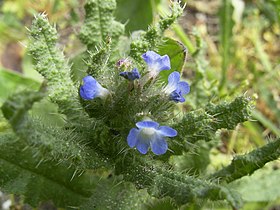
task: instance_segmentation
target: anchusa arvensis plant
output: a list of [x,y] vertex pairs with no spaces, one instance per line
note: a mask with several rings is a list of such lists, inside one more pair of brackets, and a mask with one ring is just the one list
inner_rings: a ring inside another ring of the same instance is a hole
[[[58,207],[88,210],[97,209],[146,209],[146,204],[156,205],[167,202],[175,209],[179,209],[183,204],[186,208],[218,201],[225,201],[235,209],[242,207],[242,197],[233,190],[228,183],[252,173],[269,161],[279,158],[279,141],[272,142],[250,153],[237,157],[226,167],[211,173],[203,174],[210,163],[210,150],[218,144],[220,129],[230,130],[250,118],[251,102],[247,97],[242,96],[228,102],[211,101],[211,97],[217,93],[211,89],[206,90],[202,84],[209,83],[201,73],[193,79],[181,77],[187,51],[183,45],[172,39],[164,36],[164,32],[182,14],[183,9],[179,1],[171,1],[170,13],[159,18],[144,31],[139,32],[136,36],[128,37],[129,31],[125,31],[125,25],[115,20],[113,13],[116,7],[116,0],[87,0],[85,6],[85,18],[78,37],[86,50],[77,57],[85,63],[70,66],[57,45],[58,35],[55,28],[50,24],[44,14],[37,15],[31,26],[29,52],[33,59],[35,68],[44,78],[44,83],[35,90],[25,90],[10,96],[1,108],[5,120],[0,119],[0,126],[9,123],[5,132],[0,132],[0,189],[8,193],[22,194],[26,202],[35,207],[45,201],[51,201]],[[36,103],[45,112],[51,110],[50,121],[32,111],[32,106]],[[189,84],[186,79],[192,80],[192,92]]]

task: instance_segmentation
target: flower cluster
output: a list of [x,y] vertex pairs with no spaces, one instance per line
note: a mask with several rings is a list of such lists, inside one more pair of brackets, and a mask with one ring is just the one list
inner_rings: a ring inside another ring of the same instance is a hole
[[[132,128],[129,133],[127,137],[127,143],[131,148],[135,147],[142,154],[146,154],[150,146],[152,151],[155,155],[160,155],[166,153],[168,146],[165,137],[174,137],[177,135],[177,131],[167,126],[160,126],[157,122],[151,121],[141,121],[136,123],[136,128]],[[184,96],[190,92],[190,87],[188,83],[184,81],[180,81],[180,76],[179,72],[175,71],[169,75],[168,80],[168,84],[164,87],[163,91],[169,98],[171,100],[177,103],[180,102],[185,102]],[[162,70],[171,70],[170,60],[167,54],[162,56],[152,51],[148,51],[142,55],[143,60],[147,63],[148,78],[155,79]],[[109,90],[103,87],[91,76],[87,76],[83,78],[83,84],[80,88],[80,96],[85,100],[92,100],[96,98],[100,98],[104,99],[110,94]],[[132,69],[134,70],[121,72],[118,74],[131,82],[141,78],[141,76],[137,68]],[[122,62],[119,66],[123,66]]]

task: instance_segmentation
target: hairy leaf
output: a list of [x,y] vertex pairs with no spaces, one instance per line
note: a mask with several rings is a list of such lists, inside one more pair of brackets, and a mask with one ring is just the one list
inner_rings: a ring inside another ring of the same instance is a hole
[[82,205],[81,209],[89,209],[87,210],[98,209],[126,210],[137,209],[142,209],[147,200],[151,198],[145,190],[137,191],[133,184],[124,182],[112,182],[112,180],[104,180],[98,184],[88,202]]
[[170,142],[170,149],[176,154],[181,154],[184,149],[185,151],[188,147],[188,143],[192,143],[196,142],[200,140],[206,141],[210,141],[214,139],[215,134],[217,130],[224,128],[225,129],[234,129],[238,124],[246,121],[250,119],[250,115],[252,107],[249,99],[245,97],[238,97],[231,102],[223,102],[217,105],[209,103],[205,110],[202,109],[190,112],[185,115],[182,120],[173,126],[177,130],[179,134],[176,138],[176,140]]
[[259,148],[247,154],[234,157],[231,164],[217,172],[212,175],[211,178],[216,178],[220,181],[219,182],[223,181],[227,182],[231,182],[244,176],[252,174],[252,173],[258,169],[263,167],[266,163],[279,158],[280,156],[280,139],[271,142],[266,145]]
[[146,201],[149,197],[147,193],[143,190],[138,192],[132,184],[122,182],[121,179],[116,180],[112,179],[104,179],[91,172],[87,172],[83,173],[71,167],[66,167],[65,165],[52,161],[45,160],[42,156],[36,154],[36,150],[27,146],[13,134],[9,133],[7,134],[0,134],[0,182],[1,190],[8,193],[12,193],[24,195],[24,201],[33,206],[37,206],[41,202],[47,201],[51,200],[58,207],[73,209],[80,208],[85,210],[100,209],[130,209],[135,208],[139,209]]
[[94,183],[87,175],[75,176],[77,172],[74,168],[67,168],[62,165],[58,165],[57,163],[36,158],[34,152],[22,142],[13,134],[5,134],[7,135],[0,134],[0,182],[1,190],[10,193],[23,194],[26,202],[34,206],[36,206],[42,201],[52,200],[58,207],[77,206],[83,202],[91,195],[91,189],[94,185]]
[[82,42],[86,45],[88,49],[94,49],[94,47],[103,42],[107,42],[109,37],[111,38],[114,45],[117,41],[118,37],[124,33],[124,25],[114,20],[113,13],[116,8],[116,4],[115,0],[87,0],[85,7],[86,15],[84,24],[80,32],[79,36]]
[[24,77],[23,75],[10,71],[0,68],[0,104],[3,103],[6,98],[10,95],[16,91],[22,90],[25,89],[38,89],[40,85],[40,83],[32,79]]
[[[134,164],[131,164],[132,160],[126,155],[126,159],[116,167],[116,172],[124,175],[124,179],[131,182],[135,183],[138,188],[147,188],[149,193],[153,196],[157,198],[163,198],[167,196],[171,197],[175,201],[177,205],[182,205],[188,203],[193,203],[196,198],[207,199],[214,201],[222,200],[226,200],[234,207],[238,208],[242,206],[242,201],[238,193],[236,193],[225,187],[197,178],[184,174],[171,171],[167,169],[162,165],[148,159],[141,159],[134,156]],[[138,166],[135,165],[136,162]]]
[[62,52],[56,47],[56,43],[58,36],[55,28],[51,26],[47,19],[45,15],[41,14],[36,16],[32,24],[30,31],[30,36],[31,40],[29,46],[29,50],[35,62],[35,69],[42,75],[43,75],[47,82],[48,96],[52,102],[56,103],[59,107],[59,111],[64,114],[70,119],[76,119],[82,117],[83,113],[79,106],[78,93],[75,86],[74,86],[70,76],[70,68],[65,60]]
[[44,125],[39,119],[29,118],[28,112],[35,102],[41,100],[44,95],[42,92],[25,91],[14,95],[5,102],[2,107],[2,111],[5,118],[9,121],[13,128],[15,133],[23,140],[27,143],[28,146],[36,148],[41,155],[46,156],[45,159],[59,161],[69,165],[73,165],[81,169],[85,169],[86,167],[93,168],[99,167],[100,165],[104,165],[105,162],[100,159],[96,153],[85,146],[85,139],[81,134],[78,138],[73,130],[65,130],[61,127],[56,127],[48,125]]
[[210,145],[208,142],[201,141],[197,142],[196,143],[193,150],[183,154],[184,155],[176,156],[172,156],[170,161],[173,166],[174,166],[174,170],[178,171],[185,172],[187,171],[188,175],[198,175],[203,174],[206,170],[207,167],[210,162],[209,154],[210,148],[211,150]]

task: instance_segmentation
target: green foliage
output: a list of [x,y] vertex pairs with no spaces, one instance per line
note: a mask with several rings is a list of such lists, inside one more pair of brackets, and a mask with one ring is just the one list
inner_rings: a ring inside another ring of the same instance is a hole
[[66,115],[70,119],[74,119],[81,116],[83,114],[80,109],[77,96],[77,92],[76,88],[73,83],[70,76],[70,68],[64,60],[64,56],[63,55],[56,46],[57,37],[57,33],[54,27],[53,28],[47,20],[45,15],[38,15],[33,22],[30,32],[30,36],[31,40],[29,48],[30,53],[33,57],[35,65],[35,69],[44,77],[47,83],[48,95],[51,101],[58,104],[60,112]]
[[280,21],[280,1],[278,0],[271,0],[265,1],[261,0],[258,2],[258,6],[260,10],[261,11],[269,18],[270,22],[275,23],[273,22],[278,22],[279,25]]
[[238,208],[242,205],[242,201],[239,195],[225,187],[197,178],[168,170],[165,165],[159,165],[159,164],[148,159],[144,160],[146,162],[142,162],[143,160],[139,159],[133,160],[138,163],[138,166],[130,164],[130,160],[127,156],[125,162],[121,163],[121,165],[117,169],[117,173],[121,173],[125,176],[124,178],[129,181],[134,182],[138,188],[148,188],[148,192],[153,196],[159,198],[170,196],[179,206],[186,203],[191,203],[196,202],[196,199],[209,199],[213,201],[223,200],[226,199],[232,207]]
[[[113,181],[109,179],[99,183],[96,187],[90,198],[86,203],[82,205],[81,209],[118,209],[122,210],[139,209],[144,209],[144,204],[151,198],[145,190],[137,191],[134,186],[130,183],[120,182],[117,180]],[[106,193],[99,193],[104,192]]]
[[0,70],[0,104],[2,104],[7,97],[13,93],[13,91],[19,90],[23,90],[27,88],[34,89],[38,89],[40,85],[39,83],[31,79],[24,77],[19,74],[7,70],[1,69]]
[[154,0],[145,1],[139,0],[129,1],[131,0],[117,0],[117,2],[116,17],[123,22],[128,22],[125,27],[125,28],[128,34],[129,33],[138,30],[146,30],[153,20],[153,16],[154,12],[153,10],[155,6],[155,4]]
[[250,112],[252,108],[252,104],[250,104],[250,99],[245,97],[237,97],[235,100],[230,103],[228,103],[224,102],[218,105],[215,105],[211,103],[207,106],[205,111],[210,115],[214,117],[213,128],[215,130],[223,128],[228,129],[234,129],[238,123],[246,121],[250,119]]
[[82,42],[86,45],[88,49],[94,49],[96,45],[109,38],[110,36],[115,44],[118,38],[118,37],[124,33],[124,25],[114,20],[113,13],[116,8],[116,2],[113,0],[108,1],[96,0],[88,0],[85,5],[85,9],[86,15],[84,24],[80,32],[80,38]]
[[88,75],[90,75],[94,77],[98,76],[101,72],[108,71],[108,69],[107,67],[110,56],[111,50],[111,44],[112,43],[108,42],[106,43],[105,43],[98,49],[94,52],[89,51],[89,58],[87,63],[88,67],[87,71]]
[[0,173],[1,181],[0,179],[1,189],[10,193],[21,194],[25,196],[25,201],[30,204],[36,206],[41,201],[50,199],[58,206],[64,207],[69,206],[79,206],[90,194],[91,187],[94,186],[89,177],[83,176],[77,177],[70,182],[72,178],[76,173],[74,168],[68,168],[62,165],[56,165],[56,163],[41,159],[35,158],[34,149],[27,146],[13,134],[1,134],[0,139],[0,162],[1,168]]
[[155,52],[156,50],[162,42],[163,40],[161,39],[164,31],[173,23],[178,19],[178,17],[182,15],[183,9],[180,5],[180,3],[176,1],[175,1],[171,3],[171,13],[169,16],[162,18],[159,22],[152,26],[148,28],[148,30],[140,35],[140,38],[132,41],[130,45],[130,56],[136,60],[139,61],[142,54],[149,50],[153,49]]
[[167,197],[168,198],[161,199],[154,201],[151,202],[147,204],[145,209],[148,210],[172,210],[176,208],[176,206],[172,201],[171,199]]
[[201,109],[187,113],[182,119],[181,121],[173,126],[179,133],[177,138],[179,142],[171,142],[170,149],[176,154],[180,154],[189,147],[189,143],[194,143],[200,140],[202,140],[207,142],[213,140],[218,129],[233,129],[240,123],[250,119],[250,111],[251,107],[249,98],[243,97],[239,97],[230,103],[224,102],[220,104],[216,105],[209,103],[204,110]]
[[[73,167],[66,166],[63,164],[47,160],[35,153],[36,150],[27,146],[14,135],[14,134],[0,134],[0,162],[1,168],[0,173],[1,181],[0,179],[1,190],[6,192],[24,195],[26,202],[36,207],[40,201],[52,200],[56,206],[67,208],[76,208],[82,205],[82,209],[89,210],[94,208],[101,209],[107,208],[108,206],[112,209],[130,209],[133,207],[140,207],[146,199],[145,194],[137,192],[131,184],[127,183],[122,183],[117,180],[107,179],[102,179],[92,172],[82,173]],[[107,196],[110,191],[110,197]]]
[[[2,109],[4,116],[16,130],[23,124],[26,119],[26,115],[28,110],[32,108],[33,103],[38,101],[42,99],[44,95],[43,93],[39,92],[26,92],[20,94],[14,95],[12,100],[8,100],[3,104]],[[16,101],[17,103],[14,102]]]
[[[207,167],[211,165],[210,150],[219,143],[221,130],[234,130],[239,124],[251,119],[252,100],[244,96],[236,97],[227,102],[222,99],[209,101],[210,94],[218,93],[213,81],[209,90],[200,85],[209,80],[203,61],[205,56],[200,35],[196,33],[197,49],[190,49],[196,61],[195,66],[197,73],[190,99],[198,97],[193,104],[187,102],[181,106],[177,106],[164,91],[168,74],[173,71],[181,71],[186,60],[186,49],[181,43],[163,36],[164,32],[176,21],[183,11],[179,1],[171,2],[171,13],[163,16],[145,31],[139,33],[138,37],[119,39],[124,33],[124,26],[115,20],[113,14],[117,3],[113,0],[88,0],[85,5],[86,15],[79,37],[88,50],[88,56],[79,53],[78,58],[84,57],[84,61],[80,65],[81,75],[91,75],[105,88],[110,92],[107,98],[96,98],[92,100],[85,100],[78,95],[81,82],[73,82],[71,75],[71,68],[57,44],[58,36],[55,28],[49,22],[44,14],[36,15],[29,32],[30,40],[28,48],[34,62],[35,68],[45,79],[40,88],[38,82],[28,84],[31,80],[16,76],[27,90],[19,90],[8,97],[0,92],[6,99],[1,108],[4,119],[0,121],[0,185],[3,192],[23,195],[24,201],[35,207],[42,202],[50,200],[58,207],[88,209],[152,209],[161,208],[164,203],[168,204],[167,209],[188,207],[199,208],[208,202],[217,203],[226,201],[232,208],[239,209],[243,204],[242,197],[228,183],[251,174],[269,162],[279,157],[279,139],[265,145],[245,155],[236,156],[231,164],[211,174],[207,174]],[[157,156],[151,153],[142,156],[137,150],[129,148],[127,144],[127,135],[137,122],[149,118],[162,125],[171,126],[179,133],[174,139],[167,139],[169,150],[163,156]],[[162,55],[167,54],[171,60],[172,69],[161,75],[162,79],[150,78],[140,55],[149,50],[156,51]],[[232,25],[228,25],[232,13],[230,1],[224,1],[223,9],[222,50],[224,80],[229,61],[229,53]],[[45,103],[51,106],[58,123],[51,123],[36,114],[36,109]],[[142,77],[135,81],[128,81],[118,75],[122,71],[129,71],[137,66]],[[120,60],[119,53],[126,58],[124,67],[116,65]],[[0,71],[7,79],[11,73]],[[123,52],[119,46],[126,46],[129,50]],[[17,81],[10,86],[15,89]],[[267,65],[267,60],[263,57],[263,63]]]
[[280,171],[276,168],[277,166],[278,165],[273,166],[275,167],[273,170],[272,165],[273,164],[269,164],[269,166],[267,166],[255,172],[250,176],[246,176],[238,180],[231,183],[231,187],[239,192],[244,200],[248,202],[268,202],[276,200],[280,195],[280,191],[278,185],[274,184],[278,182],[279,176]]
[[173,156],[170,161],[173,166],[174,166],[174,170],[182,172],[187,172],[189,176],[190,175],[197,175],[204,174],[207,168],[207,167],[210,163],[209,151],[212,145],[211,145],[207,142],[199,141],[195,144],[194,148],[187,152],[182,155],[177,156]]
[[220,183],[222,181],[231,182],[235,180],[244,176],[252,174],[254,171],[262,167],[268,162],[278,159],[280,155],[280,140],[278,139],[272,142],[271,142],[266,145],[255,150],[245,155],[236,156],[230,165],[222,169],[211,176],[211,178],[218,178]]
[[[185,63],[187,56],[187,50],[185,46],[181,43],[178,41],[174,40],[170,38],[166,38],[166,39],[162,45],[160,46],[159,47],[159,54],[165,55],[166,54],[169,56],[171,64],[171,70],[181,72]],[[162,71],[160,76],[163,81],[167,82],[168,78],[168,76],[170,72],[166,71]]]
[[[85,142],[82,142],[82,139],[77,138],[72,130],[66,131],[68,130],[62,131],[55,127],[42,124],[42,123],[39,119],[28,116],[28,112],[36,101],[38,101],[42,99],[44,95],[42,92],[31,92],[25,91],[14,95],[3,104],[2,109],[4,116],[10,123],[15,133],[31,147],[34,147],[40,149],[36,152],[40,152],[44,159],[55,160],[65,164],[74,165],[80,169],[84,169],[89,166],[92,168],[96,168],[104,165],[104,163],[97,157],[95,153],[89,151],[84,147]],[[93,162],[89,159],[95,156],[95,161]]]

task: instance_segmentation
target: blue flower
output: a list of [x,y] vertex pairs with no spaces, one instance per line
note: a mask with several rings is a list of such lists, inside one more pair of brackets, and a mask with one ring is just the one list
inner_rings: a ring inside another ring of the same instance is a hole
[[135,68],[130,72],[121,72],[119,75],[131,81],[136,80],[134,79],[139,79],[141,77],[139,71],[138,73],[138,69],[136,68]]
[[149,147],[151,147],[152,152],[157,155],[159,155],[163,154],[167,151],[168,147],[167,143],[164,137],[173,137],[177,135],[177,131],[167,126],[159,126],[158,122],[150,121],[141,121],[136,123],[137,128],[132,128],[129,133],[127,140],[128,144],[131,148],[136,147],[139,152],[143,154],[147,153]]
[[190,87],[188,83],[183,81],[180,81],[180,76],[179,72],[175,71],[176,72],[171,73],[168,78],[168,85],[164,88],[164,92],[168,95],[169,95],[170,99],[176,102],[185,102],[185,98],[182,96],[188,94],[190,91]]
[[108,90],[107,89],[102,87],[92,76],[87,76],[83,78],[83,84],[80,88],[80,95],[83,99],[87,100],[91,100],[98,97],[101,98],[105,98],[110,94]]
[[165,70],[169,70],[171,69],[169,56],[167,55],[162,56],[158,54],[153,51],[148,51],[142,55],[142,57],[147,64],[148,66],[148,70],[151,77],[155,78],[160,72],[160,71]]

